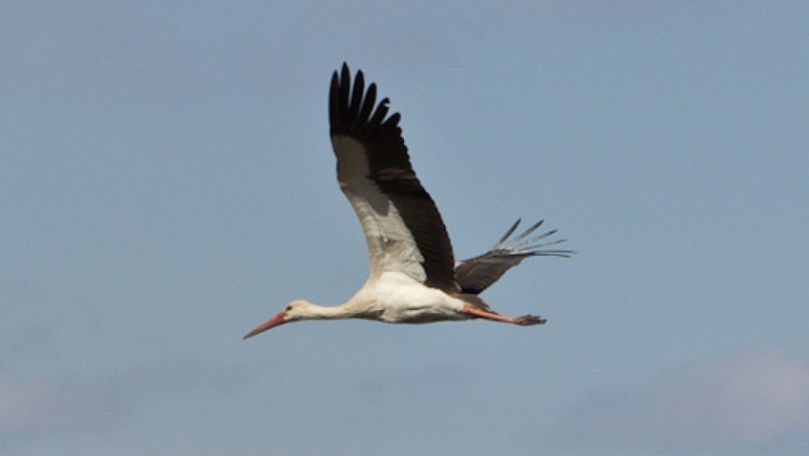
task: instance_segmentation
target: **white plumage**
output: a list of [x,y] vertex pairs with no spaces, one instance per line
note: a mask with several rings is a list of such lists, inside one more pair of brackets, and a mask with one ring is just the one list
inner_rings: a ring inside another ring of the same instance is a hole
[[495,313],[477,295],[497,280],[510,268],[530,256],[570,256],[573,251],[540,249],[563,241],[536,243],[553,234],[555,230],[528,238],[543,222],[537,223],[513,239],[508,239],[521,221],[515,223],[489,252],[456,264],[448,235],[436,206],[415,175],[398,125],[399,113],[387,116],[389,99],[385,98],[376,105],[376,85],[371,83],[365,91],[363,73],[359,70],[352,84],[349,68],[344,64],[340,73],[334,72],[331,83],[329,105],[332,144],[337,161],[337,176],[340,187],[352,206],[361,224],[368,249],[370,272],[368,280],[352,298],[339,306],[323,307],[301,300],[292,301],[285,310],[248,333],[247,338],[285,323],[310,319],[362,318],[392,323],[419,323],[480,318],[526,326],[546,323],[537,316],[507,317]]

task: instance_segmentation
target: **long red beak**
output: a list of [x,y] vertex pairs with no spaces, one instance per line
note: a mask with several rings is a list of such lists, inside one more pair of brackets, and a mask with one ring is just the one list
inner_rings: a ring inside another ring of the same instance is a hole
[[283,312],[271,318],[265,322],[248,333],[243,337],[243,340],[254,336],[265,331],[285,323],[284,314]]

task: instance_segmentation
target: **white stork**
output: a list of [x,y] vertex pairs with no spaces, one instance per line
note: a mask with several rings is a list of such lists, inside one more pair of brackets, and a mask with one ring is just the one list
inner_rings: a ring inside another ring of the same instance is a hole
[[519,225],[519,219],[490,250],[482,255],[458,263],[454,261],[453,250],[444,224],[436,206],[415,175],[398,125],[400,113],[387,116],[389,99],[385,98],[376,105],[376,85],[372,83],[365,91],[363,72],[358,70],[352,87],[350,70],[344,62],[340,75],[336,70],[332,76],[329,99],[330,135],[337,162],[337,176],[340,187],[354,209],[364,232],[369,254],[370,276],[362,288],[344,304],[330,307],[319,306],[303,300],[292,301],[285,310],[246,334],[245,339],[285,323],[311,319],[336,319],[359,318],[394,323],[425,323],[446,320],[463,320],[479,318],[525,326],[541,324],[547,321],[537,316],[506,317],[495,313],[477,295],[496,281],[510,268],[530,256],[548,256],[569,257],[574,251],[540,249],[565,240],[542,243],[536,242],[553,234],[556,230],[528,238],[543,222],[538,222],[513,239],[508,239]]

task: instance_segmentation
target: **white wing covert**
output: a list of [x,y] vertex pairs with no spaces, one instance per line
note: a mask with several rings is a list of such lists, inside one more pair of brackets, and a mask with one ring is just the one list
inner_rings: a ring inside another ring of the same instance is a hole
[[385,98],[376,105],[376,84],[371,84],[365,91],[363,72],[357,72],[352,88],[351,75],[348,67],[344,62],[340,75],[335,71],[332,78],[329,101],[330,135],[337,162],[337,174],[340,187],[353,207],[362,226],[369,252],[371,277],[377,277],[387,271],[401,272],[426,285],[448,292],[457,292],[461,289],[455,277],[453,251],[446,229],[436,206],[415,175],[398,124],[400,116],[397,112],[387,117],[389,100]]

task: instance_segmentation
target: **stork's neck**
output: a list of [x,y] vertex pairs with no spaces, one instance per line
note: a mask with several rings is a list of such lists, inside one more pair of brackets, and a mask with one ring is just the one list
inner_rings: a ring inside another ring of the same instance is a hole
[[338,319],[361,318],[374,318],[369,309],[355,302],[350,301],[336,306],[322,306],[307,302],[307,305],[299,309],[298,313],[299,319]]
[[345,310],[344,305],[334,306],[322,306],[311,303],[302,310],[301,315],[304,319],[338,319],[351,318],[351,315]]

